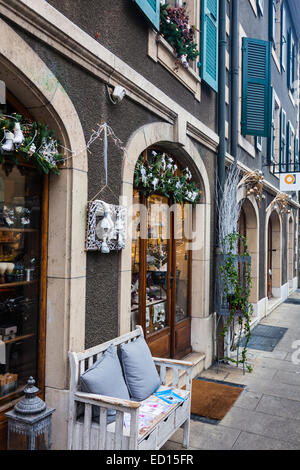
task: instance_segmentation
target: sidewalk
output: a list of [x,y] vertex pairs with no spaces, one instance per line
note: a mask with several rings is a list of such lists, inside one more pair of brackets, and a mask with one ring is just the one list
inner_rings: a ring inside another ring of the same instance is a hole
[[[191,420],[190,449],[198,450],[236,450],[285,450],[300,449],[300,366],[293,363],[291,357],[296,350],[292,348],[293,341],[299,340],[299,353],[297,357],[300,361],[300,304],[283,303],[272,312],[268,317],[263,319],[260,324],[284,327],[288,329],[283,337],[272,352],[248,349],[248,359],[255,364],[252,373],[246,372],[244,376],[241,370],[231,366],[222,365],[217,375],[215,366],[203,372],[200,376],[246,385],[245,389],[228,413],[218,425]],[[165,444],[164,449],[181,449],[182,435],[181,429]],[[296,291],[289,299],[300,299],[300,291]]]

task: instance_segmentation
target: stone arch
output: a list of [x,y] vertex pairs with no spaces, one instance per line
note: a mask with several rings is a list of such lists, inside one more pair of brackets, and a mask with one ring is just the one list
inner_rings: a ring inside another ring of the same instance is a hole
[[[134,169],[139,155],[150,146],[155,144],[170,152],[178,159],[189,165],[194,176],[201,181],[203,192],[203,202],[199,206],[199,216],[202,220],[201,228],[203,237],[198,248],[193,250],[192,259],[192,346],[195,351],[202,351],[210,347],[208,341],[207,328],[211,328],[209,316],[210,258],[210,244],[211,190],[208,175],[202,158],[192,141],[187,136],[183,146],[177,143],[175,126],[164,122],[158,122],[140,127],[131,137],[127,143],[122,172],[121,202],[128,207],[128,222],[131,216],[130,207],[132,202]],[[129,229],[126,247],[121,253],[120,276],[120,311],[119,330],[121,334],[130,330],[130,302],[131,268],[131,234]],[[207,356],[211,355],[211,349]]]
[[294,269],[294,259],[295,247],[294,226],[294,218],[292,214],[290,214],[287,221],[287,280],[289,284],[289,287],[292,288],[293,287]]
[[268,251],[269,247],[268,238],[269,225],[271,221],[272,230],[271,232],[272,238],[272,253],[270,253],[272,264],[272,296],[281,298],[283,294],[282,291],[282,220],[279,211],[278,206],[274,208],[271,204],[267,209],[266,214],[265,237],[265,278],[266,282],[265,289],[265,296],[268,297]]
[[49,181],[49,227],[48,250],[47,288],[46,368],[45,382],[46,388],[46,397],[48,405],[58,408],[54,418],[54,448],[66,448],[66,443],[63,442],[67,435],[65,415],[67,405],[65,389],[68,388],[68,350],[80,350],[84,348],[85,324],[85,296],[86,256],[84,248],[87,194],[87,154],[85,150],[86,144],[81,124],[75,108],[66,92],[50,70],[34,51],[7,23],[0,19],[2,35],[0,47],[0,78],[36,120],[47,123],[56,133],[64,146],[75,152],[82,151],[76,158],[69,159],[58,177],[51,174]]

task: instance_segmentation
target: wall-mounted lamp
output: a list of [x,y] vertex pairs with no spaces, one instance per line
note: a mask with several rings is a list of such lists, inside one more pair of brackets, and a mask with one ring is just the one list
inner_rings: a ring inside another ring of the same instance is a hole
[[108,94],[110,99],[113,104],[116,104],[122,101],[126,94],[126,91],[124,87],[118,85],[111,89],[110,89],[107,84],[107,88]]

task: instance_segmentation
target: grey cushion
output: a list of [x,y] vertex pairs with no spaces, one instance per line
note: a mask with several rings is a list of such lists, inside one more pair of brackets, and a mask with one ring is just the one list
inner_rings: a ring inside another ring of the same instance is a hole
[[125,344],[121,344],[120,348],[121,350],[121,356],[125,379],[130,395],[134,400],[141,401],[147,398],[156,391],[160,384],[160,379],[158,374],[149,348],[146,342],[141,335],[137,340]]
[[[81,391],[92,393],[129,400],[129,394],[124,379],[120,362],[115,348],[111,345],[105,352],[99,360],[97,361],[87,370],[80,376],[80,381]],[[92,413],[93,420],[99,417],[99,407],[93,406]],[[107,414],[109,422],[116,413],[115,410],[109,409]]]

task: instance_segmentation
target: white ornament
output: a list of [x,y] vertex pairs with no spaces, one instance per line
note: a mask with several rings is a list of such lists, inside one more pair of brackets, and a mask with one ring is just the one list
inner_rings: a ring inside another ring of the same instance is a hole
[[6,152],[10,152],[14,150],[14,134],[11,132],[7,130],[5,130],[4,133],[5,137],[5,141],[3,145],[2,146],[2,151]]
[[159,179],[158,178],[154,178],[152,181],[152,184],[155,191],[156,189],[156,187],[159,182]]
[[16,122],[14,128],[14,144],[17,148],[18,147],[22,144],[25,139],[23,133],[21,129],[20,124],[19,122]]

